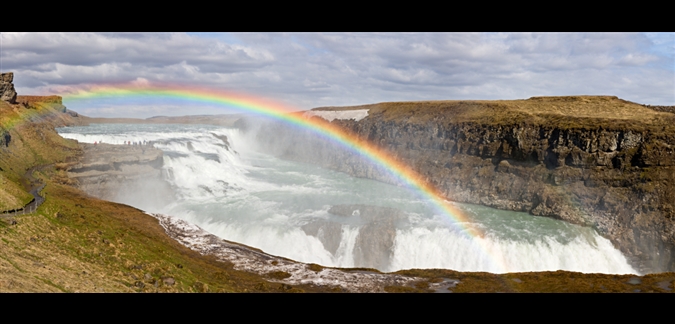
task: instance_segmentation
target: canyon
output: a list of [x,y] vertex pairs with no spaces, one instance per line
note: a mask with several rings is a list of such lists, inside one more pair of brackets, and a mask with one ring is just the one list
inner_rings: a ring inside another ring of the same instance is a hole
[[[349,107],[330,107],[314,109],[329,111],[369,110],[368,116],[362,119],[337,119],[330,121],[360,138],[373,142],[410,167],[443,193],[448,200],[530,213],[535,216],[550,217],[592,228],[608,239],[629,258],[632,265],[642,273],[673,271],[675,267],[675,118],[672,107],[651,107],[637,104],[609,96],[570,96],[566,97],[536,97],[525,100],[499,101],[455,101],[386,103]],[[395,179],[354,153],[294,128],[272,121],[261,126],[251,119],[242,119],[236,125],[255,134],[265,150],[280,157],[316,164],[355,176],[395,183]]]
[[[447,270],[409,270],[396,272],[370,291],[409,292],[430,292],[444,285],[444,291],[467,292],[493,291],[528,292],[560,291],[599,292],[671,291],[675,258],[674,212],[675,200],[675,108],[667,106],[655,107],[632,103],[611,96],[571,96],[567,97],[536,97],[525,100],[409,102],[387,103],[349,107],[324,107],[312,111],[368,110],[368,115],[361,120],[335,119],[330,122],[381,147],[440,189],[448,200],[489,206],[494,208],[529,212],[534,217],[550,217],[594,228],[621,250],[641,273],[660,273],[641,277],[561,272],[504,274],[464,273]],[[59,137],[53,127],[87,124],[92,121],[64,107],[59,96],[17,96],[12,86],[4,85],[3,100],[0,104],[0,207],[6,211],[23,207],[33,198],[24,187],[24,173],[37,166],[48,166],[33,174],[44,183],[45,203],[34,214],[17,217],[9,224],[0,219],[0,291],[351,291],[319,286],[301,281],[286,281],[289,274],[283,271],[254,273],[236,268],[226,259],[216,262],[205,244],[201,254],[187,249],[166,234],[178,230],[165,224],[171,220],[154,218],[132,207],[93,198],[97,195],[114,201],[113,192],[135,190],[126,180],[158,178],[162,151],[131,146],[83,145]],[[223,118],[219,125],[233,125],[256,135],[269,153],[288,159],[314,164],[357,176],[395,184],[395,179],[355,154],[277,122],[263,123],[239,116]],[[254,250],[195,231],[204,240],[262,255]],[[354,208],[366,210],[365,206],[338,205],[331,210],[337,215],[351,215]],[[292,266],[318,274],[330,269],[313,264]],[[312,234],[331,224],[310,224],[303,230]],[[369,211],[374,219],[393,211],[381,209]],[[376,276],[376,269],[342,271]],[[3,74],[2,81],[11,85],[11,77]],[[114,151],[117,161],[105,156]],[[365,246],[376,246],[363,237]],[[359,257],[369,259],[368,249]],[[92,197],[72,186],[93,193]],[[374,266],[383,260],[371,260]]]

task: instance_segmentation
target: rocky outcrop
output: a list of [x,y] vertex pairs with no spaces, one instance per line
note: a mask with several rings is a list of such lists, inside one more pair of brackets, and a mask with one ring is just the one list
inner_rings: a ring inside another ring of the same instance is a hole
[[[383,108],[360,121],[338,120],[331,122],[364,139],[368,139],[411,167],[442,192],[450,200],[530,213],[534,215],[551,217],[594,228],[622,251],[640,272],[675,271],[675,133],[670,125],[675,123],[675,116],[658,115],[648,122],[620,119],[615,120],[571,117],[551,115],[495,120],[501,117],[495,113],[485,114],[483,120],[460,118],[479,110],[502,108],[477,105],[462,115],[440,110],[417,111],[396,115]],[[353,175],[393,183],[397,180],[351,151],[321,139],[313,134],[277,124],[269,124],[259,129],[258,135],[261,143],[268,143],[268,152],[287,158],[317,164]],[[610,104],[616,98],[601,98]],[[244,121],[238,125],[249,129]],[[584,97],[570,100],[589,100]]]
[[14,87],[13,82],[13,75],[12,71],[7,73],[2,73],[0,76],[0,100],[8,102],[13,104],[17,102],[16,101],[17,94]]
[[21,95],[16,97],[16,103],[20,104],[24,107],[30,109],[36,109],[41,106],[48,105],[53,108],[63,113],[68,113],[72,117],[77,117],[79,116],[75,113],[67,110],[65,106],[62,103],[62,97],[53,95],[54,96],[31,96]]
[[0,100],[13,105],[18,104],[22,108],[38,110],[41,113],[31,115],[28,121],[35,122],[48,121],[58,126],[73,125],[80,125],[84,123],[76,112],[70,111],[62,104],[62,97],[53,95],[51,96],[41,96],[17,95],[13,83],[13,73],[9,72],[0,74]]
[[[400,210],[393,208],[357,204],[355,205],[336,205],[331,207],[328,212],[339,217],[349,218],[350,222],[359,226],[359,232],[355,240],[352,254],[354,259],[354,263],[360,267],[373,268],[385,271],[389,268],[393,254],[393,250],[396,234],[396,222],[405,218],[405,214]],[[342,237],[342,223],[328,220],[316,220],[301,227],[306,234],[316,237],[321,241],[325,248],[335,256],[341,243]]]
[[79,163],[70,167],[68,173],[69,177],[76,180],[81,190],[95,197],[106,200],[129,204],[149,209],[163,206],[174,200],[173,192],[170,186],[162,177],[163,151],[148,145],[130,145],[92,144],[80,144],[83,150],[83,156]]
[[667,112],[675,114],[675,106],[661,106],[643,105],[646,107],[656,111],[663,112]]

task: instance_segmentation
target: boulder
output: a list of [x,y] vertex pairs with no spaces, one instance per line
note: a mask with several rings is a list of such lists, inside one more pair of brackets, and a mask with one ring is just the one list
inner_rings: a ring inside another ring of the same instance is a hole
[[0,76],[0,100],[2,100],[10,103],[15,104],[17,95],[13,83],[13,75],[12,71],[7,73],[2,73]]

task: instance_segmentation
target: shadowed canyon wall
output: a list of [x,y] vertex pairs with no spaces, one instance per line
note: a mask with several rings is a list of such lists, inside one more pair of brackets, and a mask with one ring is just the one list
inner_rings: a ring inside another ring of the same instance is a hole
[[[341,109],[370,109],[369,116],[361,120],[335,120],[331,122],[376,144],[410,166],[443,192],[449,200],[529,213],[533,215],[551,217],[580,225],[593,227],[626,255],[637,270],[644,273],[675,270],[675,114],[624,101],[614,97],[580,97],[532,98],[528,100],[489,102],[472,101],[412,103],[391,103],[345,108]],[[273,123],[258,127],[250,120],[242,120],[238,126],[256,135],[264,150],[287,159],[316,164],[356,176],[394,183],[392,178],[354,153],[343,149],[308,132]]]

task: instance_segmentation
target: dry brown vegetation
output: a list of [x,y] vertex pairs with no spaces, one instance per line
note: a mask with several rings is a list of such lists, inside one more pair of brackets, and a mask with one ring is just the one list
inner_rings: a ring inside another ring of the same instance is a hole
[[675,114],[664,111],[659,111],[643,105],[623,100],[613,96],[561,96],[559,97],[534,97],[522,100],[455,100],[433,101],[393,102],[344,107],[321,107],[314,110],[347,110],[370,109],[369,115],[378,115],[385,120],[396,120],[404,118],[410,123],[425,123],[441,119],[451,123],[474,122],[486,124],[500,124],[507,125],[523,123],[538,125],[554,125],[559,128],[595,128],[622,129],[629,128],[637,130],[648,129],[656,132],[675,133]]

